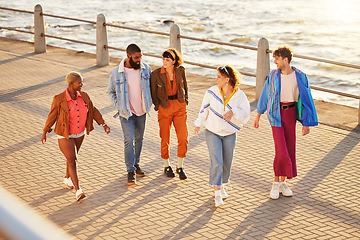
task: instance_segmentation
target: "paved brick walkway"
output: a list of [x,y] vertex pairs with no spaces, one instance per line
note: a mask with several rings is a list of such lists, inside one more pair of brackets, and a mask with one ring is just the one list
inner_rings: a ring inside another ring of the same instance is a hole
[[[272,167],[273,145],[271,130],[265,116],[261,121],[260,129],[251,128],[255,115],[254,110],[250,121],[238,135],[235,157],[231,177],[231,190],[223,208],[215,209],[212,190],[208,185],[208,152],[202,130],[200,138],[192,137],[193,124],[206,88],[213,84],[205,77],[188,75],[190,93],[188,119],[190,134],[188,155],[184,166],[189,178],[185,181],[166,178],[163,174],[156,112],[152,111],[148,117],[141,161],[146,177],[138,179],[138,186],[127,187],[123,151],[123,137],[119,120],[112,117],[115,112],[105,92],[110,71],[118,64],[119,60],[106,67],[96,67],[94,57],[89,54],[49,47],[46,54],[33,54],[33,44],[0,39],[0,121],[1,125],[0,146],[0,185],[15,195],[77,239],[287,239],[360,239],[360,182],[359,178],[360,160],[360,133],[356,130],[347,130],[323,124],[311,129],[311,134],[302,138],[298,133],[298,177],[288,182],[295,194],[292,198],[281,197],[277,200],[272,200],[268,197],[273,175]],[[111,128],[111,134],[106,135],[99,126],[86,138],[79,155],[78,171],[82,188],[87,196],[82,203],[76,203],[74,190],[66,190],[62,185],[65,168],[65,160],[58,148],[56,136],[52,132],[45,145],[41,144],[40,139],[53,96],[65,89],[64,77],[72,69],[81,72],[86,80],[83,91],[87,91]],[[172,164],[176,165],[176,138],[171,141]],[[253,87],[241,86],[249,96],[250,103],[254,101]]]

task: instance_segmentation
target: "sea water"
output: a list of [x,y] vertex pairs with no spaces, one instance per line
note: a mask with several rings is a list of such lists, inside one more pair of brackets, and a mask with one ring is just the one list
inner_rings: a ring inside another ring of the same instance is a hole
[[[171,21],[177,23],[181,29],[181,35],[256,47],[260,38],[268,38],[271,50],[281,45],[291,46],[295,54],[360,65],[360,0],[295,0],[291,1],[277,0],[235,0],[231,1],[203,0],[162,1],[158,0],[117,0],[86,0],[80,1],[60,0],[56,1],[26,0],[6,1],[2,0],[0,6],[24,10],[33,11],[36,4],[41,4],[45,13],[94,21],[99,13],[105,14],[107,23],[169,33]],[[256,73],[256,51],[182,39],[182,53],[185,60],[217,67],[226,64],[234,65],[240,72]],[[360,91],[360,70],[295,58],[291,63],[306,73],[311,85],[352,94],[358,96]],[[109,46],[125,49],[128,44],[137,43],[144,53],[159,55],[169,47],[169,37],[108,27]],[[96,27],[91,24],[49,17],[45,17],[46,34],[95,43],[96,39]],[[33,15],[0,10],[0,27],[12,27],[33,31]],[[355,107],[359,107],[359,100],[312,90],[314,98]],[[47,38],[47,44],[86,52],[95,53],[96,49],[92,46]],[[216,70],[193,66],[185,64],[187,71],[216,78]],[[4,30],[0,30],[0,36],[33,41],[33,35]],[[162,59],[144,56],[142,61],[160,66]],[[255,77],[243,76],[243,83],[255,86]],[[110,50],[110,56],[123,58],[127,55],[121,51]],[[277,68],[271,57],[271,69]]]

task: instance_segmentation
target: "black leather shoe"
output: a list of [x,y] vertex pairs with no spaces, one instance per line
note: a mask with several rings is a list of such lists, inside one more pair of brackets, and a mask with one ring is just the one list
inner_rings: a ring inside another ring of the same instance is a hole
[[128,183],[129,187],[131,185],[135,185],[136,183],[136,181],[135,172],[128,172]]
[[177,175],[178,173],[179,175],[180,180],[184,180],[187,179],[187,176],[183,169],[184,168],[177,168],[176,171]]
[[140,177],[144,177],[145,175],[145,174],[142,170],[138,164],[136,164],[133,166],[137,169],[135,170],[136,176]]
[[175,177],[175,174],[172,169],[170,165],[169,167],[165,167],[164,169],[164,173],[168,176],[166,177]]

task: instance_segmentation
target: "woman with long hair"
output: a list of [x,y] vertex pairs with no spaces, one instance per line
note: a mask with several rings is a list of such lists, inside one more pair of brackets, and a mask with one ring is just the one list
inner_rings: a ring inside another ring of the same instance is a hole
[[236,134],[241,128],[250,118],[250,106],[246,96],[239,88],[240,74],[236,69],[231,66],[227,65],[217,68],[217,85],[211,87],[206,91],[198,117],[195,122],[194,134],[197,138],[202,124],[205,128],[205,137],[209,152],[210,164],[209,184],[214,187],[215,199],[215,207],[223,205],[223,199],[228,197],[224,187],[229,181],[236,139]]

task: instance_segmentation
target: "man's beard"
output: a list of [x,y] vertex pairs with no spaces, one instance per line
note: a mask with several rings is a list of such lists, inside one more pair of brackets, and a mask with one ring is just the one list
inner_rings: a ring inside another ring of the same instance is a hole
[[140,61],[139,63],[135,63],[132,59],[132,57],[130,57],[129,60],[129,62],[132,68],[136,70],[139,69],[140,69]]

